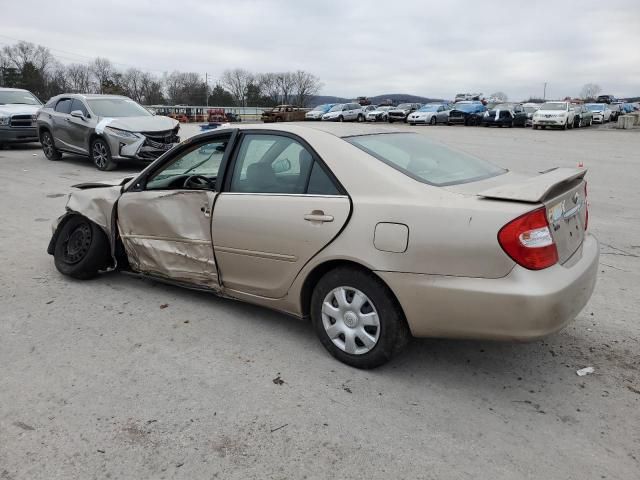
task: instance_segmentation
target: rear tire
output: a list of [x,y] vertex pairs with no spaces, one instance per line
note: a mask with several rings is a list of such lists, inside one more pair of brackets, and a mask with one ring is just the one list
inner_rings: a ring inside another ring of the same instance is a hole
[[339,122],[343,122],[344,120],[343,116],[339,116],[337,121]]
[[47,129],[41,135],[40,139],[43,149],[46,158],[52,161],[56,161],[61,159],[62,155],[56,148],[55,145],[54,140],[51,134]]
[[341,267],[329,272],[322,277],[314,289],[311,300],[311,317],[315,332],[323,345],[335,358],[355,368],[368,369],[377,367],[387,362],[404,347],[411,337],[403,314],[391,292],[377,276],[367,271],[346,267]]
[[117,168],[117,164],[113,161],[109,146],[105,140],[101,138],[97,138],[92,141],[90,149],[91,160],[98,169],[102,171],[111,171]]
[[64,223],[57,235],[54,251],[54,262],[58,271],[65,275],[84,280],[92,278],[109,265],[110,259],[110,251],[109,242],[106,235],[99,226],[85,217],[76,214]]
[[364,122],[365,120],[364,115],[360,114],[359,114],[357,118],[357,121],[360,122]]

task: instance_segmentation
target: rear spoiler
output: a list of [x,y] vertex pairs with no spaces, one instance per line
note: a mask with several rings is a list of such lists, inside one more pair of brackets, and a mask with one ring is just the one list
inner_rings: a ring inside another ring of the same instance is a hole
[[494,187],[478,193],[478,196],[494,199],[509,200],[533,203],[539,203],[547,196],[552,189],[564,183],[568,183],[584,177],[587,172],[586,168],[571,168],[559,167],[545,172],[537,176],[518,182]]

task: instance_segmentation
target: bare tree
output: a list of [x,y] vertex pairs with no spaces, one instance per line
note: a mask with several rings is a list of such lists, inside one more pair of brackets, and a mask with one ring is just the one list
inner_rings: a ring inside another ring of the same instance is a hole
[[280,93],[282,103],[287,104],[291,102],[296,83],[295,74],[288,72],[282,73],[276,73],[276,82],[278,86]]
[[249,85],[253,83],[255,77],[249,71],[240,68],[236,69],[223,71],[220,81],[223,87],[225,87],[234,97],[240,106],[245,106],[247,92]]
[[91,72],[88,66],[84,64],[71,64],[66,67],[66,77],[68,89],[76,93],[89,93],[91,89]]
[[490,95],[490,98],[494,99],[497,101],[501,102],[505,102],[508,100],[508,96],[503,92],[501,90]]
[[112,79],[115,72],[114,67],[108,59],[100,57],[97,57],[89,66],[90,70],[94,77],[96,84],[96,89],[99,93],[103,93],[104,89]]
[[277,79],[277,74],[273,73],[264,73],[256,75],[256,83],[260,88],[261,92],[264,96],[268,97],[271,103],[276,104],[280,103],[280,90],[279,85]]
[[121,84],[126,95],[139,103],[143,103],[143,91],[142,86],[144,72],[134,68],[130,68],[122,75]]
[[580,95],[582,99],[595,99],[602,90],[600,86],[596,84],[592,83],[588,83],[582,87]]
[[305,106],[311,97],[317,94],[321,87],[320,79],[313,74],[300,70],[293,72],[295,103],[300,106]]
[[44,73],[48,67],[54,60],[49,50],[45,47],[27,42],[21,41],[14,45],[3,47],[2,51],[9,64],[21,71],[24,69],[27,64],[31,64],[38,70]]

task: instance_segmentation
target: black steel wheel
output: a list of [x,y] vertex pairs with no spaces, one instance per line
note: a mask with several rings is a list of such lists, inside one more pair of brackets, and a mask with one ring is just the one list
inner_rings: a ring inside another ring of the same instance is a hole
[[63,274],[80,279],[89,279],[94,277],[109,265],[110,253],[109,243],[105,233],[96,224],[85,217],[78,215],[74,215],[66,220],[58,229],[54,250],[54,260],[56,268]]

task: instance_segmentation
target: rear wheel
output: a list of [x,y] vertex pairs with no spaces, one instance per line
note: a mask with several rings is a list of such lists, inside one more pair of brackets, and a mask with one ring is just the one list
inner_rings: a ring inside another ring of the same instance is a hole
[[44,131],[41,135],[41,142],[44,153],[47,159],[54,161],[60,160],[62,156],[60,152],[56,149],[52,135],[49,131]]
[[374,368],[385,363],[407,343],[410,334],[402,313],[391,293],[381,280],[372,273],[352,268],[345,267],[330,271],[319,281],[314,290],[311,301],[311,315],[314,328],[323,346],[337,359],[356,368]]
[[109,147],[105,140],[101,138],[96,138],[91,144],[91,159],[98,170],[107,171],[114,170],[118,165],[113,161]]
[[89,279],[95,277],[100,270],[104,269],[109,265],[110,255],[110,249],[107,237],[100,227],[83,216],[75,215],[62,226],[57,236],[54,251],[54,263],[60,273],[79,279]]
[[339,122],[343,122],[344,120],[343,116],[339,116],[337,121]]
[[357,121],[360,122],[364,122],[365,120],[365,119],[364,115],[360,114],[359,114],[357,118]]

